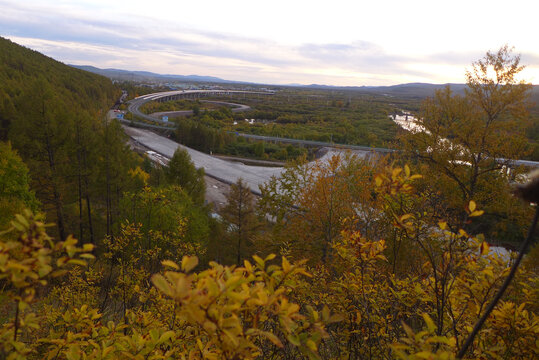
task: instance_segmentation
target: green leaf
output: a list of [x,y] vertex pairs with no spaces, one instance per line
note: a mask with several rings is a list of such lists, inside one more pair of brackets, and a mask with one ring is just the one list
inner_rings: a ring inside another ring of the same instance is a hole
[[476,210],[478,211],[474,211],[468,216],[473,217],[475,217],[480,216],[484,214],[484,211],[482,210]]
[[253,259],[261,269],[264,269],[265,267],[264,259],[263,261],[259,256],[255,255],[253,255]]
[[284,272],[287,273],[290,271],[291,267],[291,266],[287,259],[283,255],[282,260],[282,267]]
[[180,267],[174,262],[169,260],[165,260],[161,262],[163,266],[167,266],[172,268],[176,270],[180,270]]
[[41,278],[45,276],[51,272],[52,271],[52,267],[50,265],[46,265],[39,268],[38,273],[39,277]]
[[167,331],[161,335],[159,339],[159,343],[163,343],[171,339],[175,334],[175,332],[173,331]]
[[198,265],[198,258],[195,256],[190,256],[192,257],[186,256],[185,255],[182,259],[181,266],[182,270],[186,272],[188,272]]
[[29,224],[26,218],[25,218],[21,215],[20,214],[16,214],[15,216],[18,222],[24,226],[24,227],[28,228],[29,226]]
[[423,359],[430,359],[434,358],[435,355],[432,353],[428,351],[422,351],[415,354],[415,357]]
[[480,251],[481,255],[484,255],[488,253],[489,251],[489,246],[487,242],[482,242],[480,246]]
[[85,252],[89,252],[93,251],[94,247],[94,245],[92,244],[87,243],[83,245],[82,250]]
[[468,207],[469,211],[473,213],[475,211],[476,207],[476,204],[472,199],[469,203]]
[[80,358],[81,350],[79,346],[77,345],[70,345],[69,347],[69,351],[65,353],[67,359],[70,360],[79,360]]
[[151,278],[151,280],[155,287],[159,290],[166,295],[171,296],[172,296],[173,292],[173,290],[169,283],[164,277],[163,275],[159,274],[154,274]]
[[264,260],[266,262],[272,260],[276,257],[276,255],[272,253],[273,254],[269,254]]
[[422,316],[425,322],[430,333],[432,333],[434,332],[436,327],[433,321],[429,315],[425,313],[423,313]]
[[71,264],[83,266],[87,266],[87,264],[84,260],[76,259],[71,259],[66,263]]
[[275,345],[279,347],[279,348],[283,348],[284,346],[279,338],[271,332],[263,331],[262,334],[270,341]]
[[65,275],[65,274],[69,271],[61,269],[63,270],[57,270],[51,273],[51,277],[57,277]]

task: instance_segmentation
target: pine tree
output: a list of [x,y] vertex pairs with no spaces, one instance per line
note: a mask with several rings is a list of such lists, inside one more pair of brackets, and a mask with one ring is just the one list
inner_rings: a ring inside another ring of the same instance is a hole
[[197,170],[194,165],[187,151],[178,147],[169,163],[167,168],[165,170],[165,175],[169,184],[180,185],[187,193],[190,196],[194,203],[200,205],[204,203],[205,195],[204,168],[202,168]]
[[65,111],[66,107],[64,102],[57,95],[49,83],[44,78],[40,78],[26,87],[26,97],[22,100],[26,107],[25,114],[12,124],[13,145],[19,150],[32,172],[36,192],[47,210],[54,214],[60,238],[65,239],[69,232],[66,221],[65,210],[66,192],[67,188],[66,169],[69,163],[69,153],[68,148],[73,120]]

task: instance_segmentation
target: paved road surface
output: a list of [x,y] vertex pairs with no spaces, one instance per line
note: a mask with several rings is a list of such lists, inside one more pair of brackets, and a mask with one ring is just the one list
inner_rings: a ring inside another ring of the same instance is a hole
[[303,140],[288,138],[284,138],[271,136],[259,135],[243,133],[229,132],[245,138],[264,141],[273,142],[287,143],[299,145],[303,145],[321,147],[327,147],[345,149],[365,151],[369,152],[372,151],[386,154],[394,152],[396,150],[384,148],[380,148],[365,146],[358,145],[338,144],[326,142],[309,140]]
[[256,194],[260,194],[259,185],[264,183],[271,179],[272,176],[279,176],[284,169],[281,167],[266,167],[250,166],[239,163],[226,161],[184,146],[177,143],[165,137],[156,134],[150,131],[132,127],[124,126],[126,133],[133,139],[154,151],[167,157],[171,158],[178,147],[182,148],[187,150],[197,168],[203,167],[208,175],[226,183],[235,183],[240,177],[244,180],[249,188]]
[[[182,148],[187,150],[196,168],[204,168],[207,175],[225,183],[230,184],[235,183],[241,177],[253,193],[260,195],[259,186],[260,185],[270,180],[273,175],[277,177],[283,172],[283,167],[251,166],[236,162],[227,161],[184,146],[148,130],[122,125],[128,136],[148,148],[170,159],[178,147]],[[326,154],[318,160],[324,162],[334,155],[341,154],[351,150],[341,150],[328,148]],[[365,157],[373,152],[367,151],[356,150],[351,152],[361,157]]]

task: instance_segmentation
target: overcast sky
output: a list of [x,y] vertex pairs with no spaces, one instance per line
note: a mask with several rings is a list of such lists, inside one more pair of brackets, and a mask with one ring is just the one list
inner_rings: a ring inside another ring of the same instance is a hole
[[354,0],[350,1],[338,0],[271,0],[267,1],[247,0],[145,0],[0,0],[0,35],[66,63],[129,70],[142,70],[165,74],[218,76],[224,79],[276,84],[384,85],[412,82],[464,82],[464,70],[490,50],[496,50],[505,43],[514,46],[527,68],[522,74],[526,81],[539,84],[539,1],[535,0],[445,0]]

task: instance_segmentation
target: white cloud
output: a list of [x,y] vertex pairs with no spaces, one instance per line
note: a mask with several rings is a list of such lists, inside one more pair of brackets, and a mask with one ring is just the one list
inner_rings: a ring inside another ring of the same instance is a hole
[[[448,3],[415,0],[392,2],[388,1],[372,2],[335,0],[331,2],[276,0],[264,3],[243,0],[233,1],[122,1],[96,0],[24,1],[0,0],[0,34],[64,62],[163,73],[212,75],[235,80],[280,83],[324,83],[340,85],[382,85],[413,81],[464,82],[464,67],[480,57],[489,49],[495,49],[506,42],[513,44],[533,62],[538,59],[532,11],[518,12],[518,18],[514,16],[519,6],[534,7],[535,2],[517,1],[500,13],[498,0],[469,2],[458,0]],[[532,81],[538,81],[539,65],[535,61],[526,70]]]

